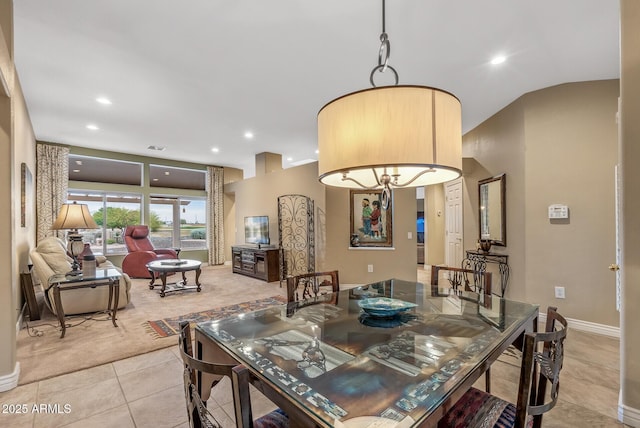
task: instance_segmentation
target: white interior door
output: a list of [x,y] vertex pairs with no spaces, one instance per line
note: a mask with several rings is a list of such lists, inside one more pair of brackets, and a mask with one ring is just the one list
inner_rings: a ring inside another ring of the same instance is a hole
[[463,259],[463,238],[462,187],[462,179],[460,178],[445,184],[445,222],[446,226],[445,235],[445,263],[449,266],[460,267]]

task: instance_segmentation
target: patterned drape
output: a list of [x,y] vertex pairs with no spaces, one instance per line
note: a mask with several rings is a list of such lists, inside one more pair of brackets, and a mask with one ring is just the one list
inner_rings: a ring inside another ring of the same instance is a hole
[[219,167],[209,166],[207,168],[208,173],[207,182],[207,198],[209,221],[208,220],[207,232],[209,244],[209,265],[216,265],[225,263],[224,238],[224,183],[223,168]]
[[61,205],[66,202],[67,198],[68,182],[68,163],[69,149],[66,147],[38,143],[36,147],[36,188],[37,192],[36,205],[37,229],[37,243],[48,236],[57,236],[64,238],[65,231],[54,231],[50,229],[58,214]]

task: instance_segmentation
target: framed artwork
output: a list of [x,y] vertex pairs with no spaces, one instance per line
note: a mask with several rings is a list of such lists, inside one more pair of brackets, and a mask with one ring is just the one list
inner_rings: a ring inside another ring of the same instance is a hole
[[382,210],[382,190],[350,190],[350,247],[390,247],[393,245],[392,236],[392,203],[390,202],[387,210]]
[[26,163],[21,163],[21,227],[27,227],[27,212],[31,212],[31,199],[32,177],[31,173]]

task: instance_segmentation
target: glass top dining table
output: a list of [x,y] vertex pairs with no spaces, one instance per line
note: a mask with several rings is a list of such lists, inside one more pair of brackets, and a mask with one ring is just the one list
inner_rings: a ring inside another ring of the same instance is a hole
[[526,331],[537,331],[538,306],[504,299],[496,296],[458,295],[420,283],[392,279],[320,296],[316,299],[292,303],[196,324],[196,338],[202,347],[215,347],[249,369],[254,383],[263,391],[270,390],[277,404],[297,410],[291,417],[293,426],[369,426],[435,426],[440,418],[490,366],[504,350]]

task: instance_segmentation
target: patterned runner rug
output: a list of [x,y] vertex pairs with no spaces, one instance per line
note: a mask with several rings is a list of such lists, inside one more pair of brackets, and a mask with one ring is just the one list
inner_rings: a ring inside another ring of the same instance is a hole
[[225,318],[240,313],[258,310],[272,306],[279,305],[286,303],[286,298],[282,296],[273,296],[267,298],[250,301],[212,309],[204,311],[191,313],[184,315],[153,321],[145,321],[145,328],[148,333],[157,338],[172,336],[178,334],[180,321],[188,321],[192,324],[209,320],[215,320]]

